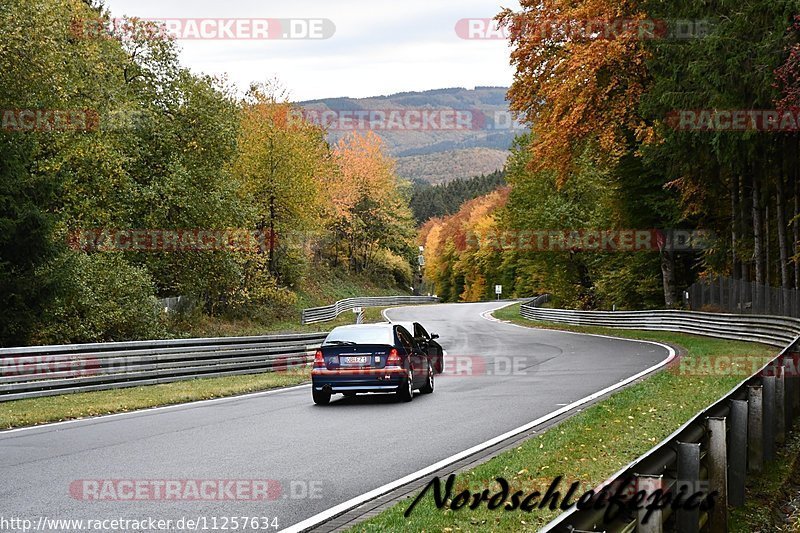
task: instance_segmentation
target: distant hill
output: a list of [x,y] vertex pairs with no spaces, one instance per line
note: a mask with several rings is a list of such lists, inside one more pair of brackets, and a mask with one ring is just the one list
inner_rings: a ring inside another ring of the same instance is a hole
[[477,175],[488,174],[503,169],[509,152],[505,150],[486,148],[471,148],[467,149],[447,150],[421,155],[398,157],[398,174],[404,178],[423,181],[433,184],[447,183],[456,179],[470,178]]
[[329,129],[331,141],[335,142],[351,128],[345,121],[351,119],[355,125],[355,117],[381,117],[373,112],[382,111],[388,118],[390,113],[402,120],[415,117],[414,113],[426,113],[432,117],[442,117],[435,112],[448,113],[457,110],[470,119],[469,125],[465,128],[435,127],[444,123],[434,118],[432,127],[417,128],[413,127],[393,127],[390,118],[383,120],[379,118],[368,127],[383,138],[391,155],[398,159],[398,174],[404,178],[432,183],[444,183],[456,179],[491,173],[503,168],[512,140],[522,130],[511,127],[506,95],[507,87],[476,87],[475,89],[455,88],[433,90],[421,92],[407,92],[390,95],[356,99],[348,98],[331,98],[301,102],[309,117],[326,117],[337,122],[341,127]]

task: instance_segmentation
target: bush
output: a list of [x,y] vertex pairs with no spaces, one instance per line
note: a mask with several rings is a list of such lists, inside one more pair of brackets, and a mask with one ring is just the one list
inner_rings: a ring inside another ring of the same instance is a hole
[[90,255],[70,251],[65,253],[48,265],[47,274],[59,280],[59,291],[53,301],[44,311],[37,340],[42,343],[59,343],[117,341],[158,338],[164,336],[165,331],[154,294],[154,285],[146,270],[132,265],[118,253],[98,253]]
[[392,285],[406,289],[412,284],[413,275],[411,266],[407,260],[400,256],[385,249],[380,249],[376,254],[374,261],[370,266],[369,271],[369,275],[376,283],[388,286]]
[[222,314],[228,317],[237,319],[250,318],[264,323],[274,320],[296,315],[297,295],[287,288],[281,287],[278,281],[268,270],[268,258],[263,254],[251,256],[245,267],[245,275],[240,286],[229,294]]

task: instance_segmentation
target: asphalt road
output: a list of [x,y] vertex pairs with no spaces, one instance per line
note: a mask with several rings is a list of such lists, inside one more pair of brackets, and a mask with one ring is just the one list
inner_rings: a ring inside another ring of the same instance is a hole
[[[435,394],[415,397],[412,403],[396,403],[392,397],[372,395],[335,400],[326,408],[312,405],[310,386],[270,393],[233,398],[13,432],[0,432],[0,530],[3,518],[47,519],[172,519],[205,517],[209,528],[215,516],[221,526],[223,517],[277,517],[281,529],[525,424],[570,403],[615,384],[666,359],[666,350],[649,344],[517,327],[484,319],[480,314],[499,306],[495,303],[414,306],[389,311],[391,319],[421,321],[430,332],[438,333],[449,360],[446,373],[437,377]],[[84,501],[69,493],[76,480],[277,480],[283,490],[271,501],[168,501],[162,500]]]

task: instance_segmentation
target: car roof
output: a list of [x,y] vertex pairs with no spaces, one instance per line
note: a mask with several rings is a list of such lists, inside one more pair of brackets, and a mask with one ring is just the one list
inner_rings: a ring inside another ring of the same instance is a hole
[[395,323],[384,322],[379,323],[363,324],[355,324],[338,326],[333,329],[339,330],[344,329],[351,329],[384,328],[390,328],[398,324]]
[[414,322],[378,322],[380,323],[360,324],[353,324],[334,327],[332,331],[342,330],[363,329],[392,329],[396,326],[402,326],[407,332],[407,333],[413,336],[414,332],[413,326]]

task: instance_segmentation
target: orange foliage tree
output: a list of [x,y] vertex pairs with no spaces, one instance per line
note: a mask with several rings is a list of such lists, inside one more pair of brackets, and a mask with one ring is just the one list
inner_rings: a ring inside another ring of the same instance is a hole
[[516,69],[515,79],[508,94],[512,109],[531,125],[534,132],[532,170],[552,169],[558,171],[562,183],[573,168],[574,154],[578,145],[587,141],[596,141],[603,153],[613,161],[623,155],[631,132],[643,137],[647,131],[644,123],[637,113],[638,103],[648,84],[648,76],[645,64],[649,54],[644,45],[646,39],[661,30],[649,21],[643,11],[639,0],[586,0],[578,2],[571,0],[521,0],[521,12],[506,9],[498,15],[498,21],[508,27],[512,49],[511,62]]
[[510,188],[505,187],[465,203],[459,211],[453,215],[438,219],[432,219],[425,224],[420,232],[419,242],[425,247],[425,277],[433,286],[434,292],[445,300],[454,301],[475,301],[486,298],[491,298],[490,290],[496,282],[501,282],[502,274],[498,271],[501,260],[501,251],[495,246],[482,246],[487,240],[487,236],[495,235],[498,231],[496,215],[507,202]]
[[385,153],[383,142],[379,136],[370,131],[363,135],[355,133],[340,139],[333,152],[333,158],[338,172],[325,184],[330,206],[330,219],[334,234],[333,255],[337,260],[341,252],[345,252],[348,266],[358,272],[371,268],[378,260],[393,273],[396,282],[410,283],[410,266],[408,260],[412,255],[413,228],[411,211],[408,205],[409,197],[409,185],[397,177],[395,161]]

